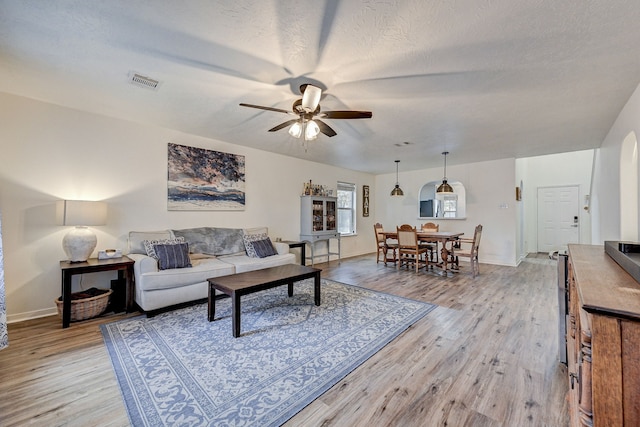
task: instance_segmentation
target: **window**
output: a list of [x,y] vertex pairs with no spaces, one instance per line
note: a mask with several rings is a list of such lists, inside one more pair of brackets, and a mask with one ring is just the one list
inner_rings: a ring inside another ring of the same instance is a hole
[[356,226],[356,188],[355,184],[340,182],[338,182],[337,187],[338,217],[338,230],[341,235],[351,235],[355,234]]
[[456,218],[457,214],[457,197],[454,193],[454,195],[445,195],[441,196],[436,194],[436,198],[442,200],[442,216],[446,218]]

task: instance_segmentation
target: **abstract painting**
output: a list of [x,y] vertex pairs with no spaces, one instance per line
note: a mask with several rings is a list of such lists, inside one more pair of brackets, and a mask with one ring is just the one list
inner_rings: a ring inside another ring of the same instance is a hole
[[168,143],[168,210],[245,210],[245,156]]

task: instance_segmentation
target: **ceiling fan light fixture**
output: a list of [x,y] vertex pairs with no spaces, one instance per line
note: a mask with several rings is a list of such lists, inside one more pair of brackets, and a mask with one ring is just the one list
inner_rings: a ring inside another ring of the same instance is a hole
[[[270,132],[275,132],[288,127],[288,132],[292,137],[309,141],[317,139],[321,133],[329,137],[338,135],[329,125],[320,119],[359,119],[372,118],[372,113],[369,111],[357,111],[347,110],[325,111],[321,113],[321,108],[319,104],[322,94],[322,89],[320,87],[309,84],[304,84],[299,87],[303,97],[294,101],[292,105],[291,111],[277,108],[253,104],[243,103],[238,104],[243,107],[255,108],[261,110],[287,114],[296,116],[298,118],[289,120],[279,124],[268,130]],[[314,117],[317,121],[313,121]]]
[[289,129],[289,134],[295,138],[300,138],[302,134],[302,126],[300,122],[295,122]]
[[398,168],[400,160],[395,160],[396,166],[396,182],[395,186],[391,192],[390,196],[403,196],[404,194],[403,190],[401,189],[399,185],[398,172]]
[[315,111],[319,103],[321,96],[322,90],[319,88],[310,84],[307,84],[304,89],[302,101],[302,105],[303,109],[307,112],[311,112]]
[[454,193],[453,188],[448,184],[446,176],[446,157],[449,153],[450,152],[446,151],[442,153],[444,156],[444,174],[442,184],[437,188],[436,192],[437,194],[450,193]]
[[305,140],[315,140],[319,134],[320,133],[320,129],[318,125],[313,120],[309,120],[306,124],[305,129]]

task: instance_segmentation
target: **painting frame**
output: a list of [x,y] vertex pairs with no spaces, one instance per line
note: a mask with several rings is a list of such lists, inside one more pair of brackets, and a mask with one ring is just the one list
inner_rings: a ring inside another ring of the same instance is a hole
[[172,211],[240,211],[245,210],[246,201],[245,188],[245,156],[172,143],[168,143],[167,172],[167,210]]
[[370,197],[370,190],[368,185],[363,185],[363,205],[362,216],[365,217],[369,217]]

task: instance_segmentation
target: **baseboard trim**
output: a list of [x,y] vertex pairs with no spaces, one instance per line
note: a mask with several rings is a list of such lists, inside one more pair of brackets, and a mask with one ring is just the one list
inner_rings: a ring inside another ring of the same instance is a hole
[[57,307],[45,309],[15,314],[7,314],[7,322],[8,324],[25,321],[54,315],[57,315]]

